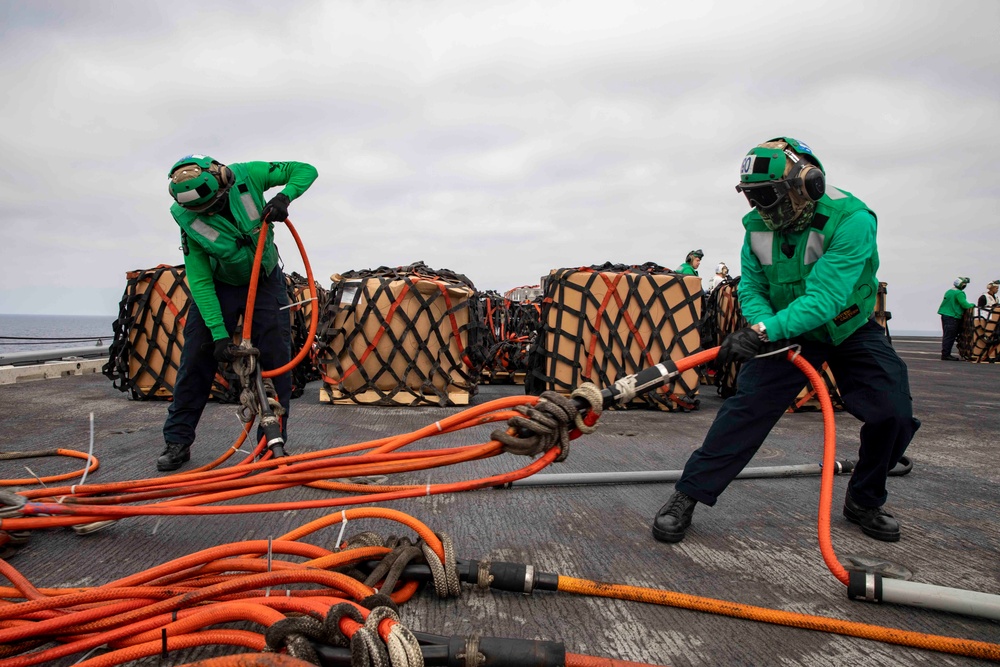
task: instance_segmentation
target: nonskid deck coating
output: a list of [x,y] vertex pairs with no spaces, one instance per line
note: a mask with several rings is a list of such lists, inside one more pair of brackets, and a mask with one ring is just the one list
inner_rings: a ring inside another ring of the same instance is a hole
[[[823,563],[815,535],[819,477],[735,480],[713,508],[699,506],[685,541],[674,545],[659,544],[650,535],[650,519],[672,491],[672,484],[524,487],[384,502],[453,537],[459,558],[527,562],[540,571],[605,582],[637,585],[759,606],[982,641],[1000,642],[1000,622],[908,607],[853,602]],[[883,559],[907,568],[922,583],[1000,594],[1000,409],[1000,367],[939,361],[937,339],[897,338],[893,342],[909,366],[915,413],[924,423],[907,453],[915,464],[911,475],[890,478],[888,507],[902,523],[902,541],[891,545],[868,539],[839,515],[847,477],[835,478],[832,538],[837,555]],[[667,607],[546,591],[529,596],[464,587],[461,599],[439,600],[427,589],[401,607],[402,621],[412,629],[444,635],[482,635],[562,641],[570,652],[667,665],[980,665],[968,658]],[[96,451],[102,465],[87,481],[104,482],[153,476],[167,403],[129,401],[100,375],[0,386],[0,450],[87,449],[90,412],[96,416]],[[335,509],[232,516],[133,518],[86,537],[67,529],[37,532],[10,561],[37,586],[93,586],[223,542],[275,537]],[[545,473],[679,469],[699,445],[721,401],[711,388],[702,386],[701,409],[687,414],[634,410],[604,413],[597,432],[574,441],[568,458]],[[320,404],[317,382],[292,404],[290,451],[316,450],[409,431],[458,412],[460,408],[386,408]],[[821,423],[818,413],[784,415],[750,466],[818,463],[822,457]],[[208,405],[189,468],[209,462],[231,443],[238,426],[232,405]],[[465,480],[519,468],[526,460],[506,456],[447,469],[392,479],[395,484]],[[0,462],[0,478],[16,478],[64,472],[76,464],[60,459]],[[856,458],[858,421],[838,412],[838,459]],[[442,436],[419,446],[455,446],[488,440],[489,427]],[[300,487],[250,501],[324,498],[322,491]],[[173,653],[172,665],[233,651],[218,647]],[[521,391],[521,387],[482,386],[472,405]],[[357,520],[346,531],[400,532],[398,525]],[[334,531],[315,539],[335,541]],[[135,664],[159,665],[153,657]],[[56,664],[71,665],[79,656]]]

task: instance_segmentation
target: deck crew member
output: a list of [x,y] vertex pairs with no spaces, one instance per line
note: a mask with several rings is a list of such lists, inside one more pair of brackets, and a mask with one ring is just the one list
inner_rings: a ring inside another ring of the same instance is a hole
[[676,272],[678,273],[698,276],[698,268],[704,255],[701,249],[691,251],[686,255],[685,262],[677,268]]
[[[176,470],[189,460],[196,429],[208,398],[218,363],[233,359],[232,335],[245,308],[261,221],[282,222],[287,218],[289,204],[307,190],[318,176],[315,167],[301,162],[250,162],[225,165],[205,155],[188,155],[175,163],[169,173],[169,191],[174,200],[170,213],[180,228],[187,281],[193,298],[184,327],[184,347],[163,432],[166,445],[156,464],[159,471]],[[252,322],[252,343],[260,352],[259,361],[265,370],[281,367],[290,361],[290,318],[282,308],[288,304],[285,280],[272,230],[267,232]],[[291,385],[290,373],[272,379],[283,410],[282,435],[286,437]],[[264,192],[279,186],[284,187],[265,204]]]
[[1000,280],[995,280],[987,284],[985,293],[980,296],[977,303],[978,308],[983,309],[989,309],[1000,305],[1000,301],[997,297],[998,288],[1000,288]]
[[717,287],[728,279],[729,275],[729,267],[723,262],[721,262],[717,265],[715,274],[711,280],[711,283],[709,293],[713,292]]
[[656,515],[651,529],[655,538],[668,543],[683,540],[697,502],[713,506],[727,486],[748,463],[806,382],[802,373],[782,355],[756,357],[765,342],[788,339],[800,345],[802,356],[818,369],[825,360],[833,371],[847,411],[862,421],[858,461],[848,485],[843,511],[848,520],[859,525],[866,535],[882,541],[897,541],[900,537],[899,522],[882,508],[887,498],[886,477],[904,453],[920,423],[913,415],[906,367],[891,346],[882,327],[872,318],[877,296],[879,259],[876,241],[876,216],[865,204],[851,194],[826,185],[824,168],[807,145],[787,136],[759,144],[743,158],[738,187],[753,208],[743,219],[745,234],[741,256],[742,272],[738,291],[743,313],[753,325],[730,334],[723,342],[718,357],[720,364],[745,361],[737,378],[737,393],[723,403],[701,447],[690,456],[673,495]]
[[937,312],[941,317],[943,335],[942,339],[941,360],[958,361],[961,359],[951,354],[956,339],[961,329],[962,321],[965,311],[974,307],[965,297],[964,290],[970,281],[969,277],[958,277],[953,283],[953,288],[946,291]]

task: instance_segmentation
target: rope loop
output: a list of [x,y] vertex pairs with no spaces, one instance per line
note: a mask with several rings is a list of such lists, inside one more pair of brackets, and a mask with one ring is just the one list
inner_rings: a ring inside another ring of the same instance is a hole
[[327,628],[325,624],[310,616],[286,618],[276,622],[267,628],[265,632],[265,639],[267,650],[271,652],[278,652],[284,647],[290,656],[307,661],[315,665],[320,665],[319,658],[308,639],[323,641],[327,638]]
[[363,625],[355,631],[350,640],[351,660],[352,667],[390,667],[391,663],[387,649],[379,637],[377,631]]
[[[595,418],[599,418],[603,410],[603,398],[600,388],[594,383],[588,382],[582,384],[572,392],[571,398],[580,398],[586,401],[589,405],[589,413],[593,414]],[[577,429],[584,434],[594,433],[597,429],[596,422],[593,426],[587,425],[584,421],[584,416],[578,413],[575,419],[574,423]]]
[[27,501],[25,497],[12,491],[6,490],[0,490],[0,519],[5,518],[13,518],[23,516],[23,509]]
[[420,546],[431,572],[436,594],[441,598],[454,597],[459,597],[461,591],[454,548],[451,538],[445,533],[435,533],[444,546],[445,559],[443,564],[431,547],[421,540]]
[[392,627],[385,639],[385,647],[392,667],[423,667],[423,659],[418,640],[406,627],[401,624],[398,614],[395,610],[385,606],[380,606],[372,609],[364,625],[369,630],[377,637],[381,637],[379,626],[386,619],[393,621]]
[[364,619],[360,611],[352,604],[346,602],[342,602],[331,607],[328,611],[323,623],[325,634],[325,639],[334,646],[347,647],[351,645],[351,641],[342,631],[340,627],[340,620],[345,617],[350,618],[360,624],[363,624]]
[[579,411],[572,399],[553,391],[545,391],[540,395],[539,400],[534,406],[524,405],[517,406],[515,410],[525,416],[515,416],[508,420],[509,431],[497,429],[490,435],[493,439],[501,443],[505,452],[533,457],[558,445],[562,454],[555,460],[562,461],[568,455],[570,426],[575,424]]

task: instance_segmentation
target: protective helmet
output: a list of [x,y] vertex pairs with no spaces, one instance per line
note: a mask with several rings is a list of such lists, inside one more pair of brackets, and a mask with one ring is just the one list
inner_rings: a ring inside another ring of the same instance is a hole
[[958,289],[963,290],[969,284],[970,280],[968,277],[958,277],[953,283],[954,287]]
[[766,225],[773,230],[802,230],[808,225],[815,210],[815,202],[821,198],[825,191],[825,173],[821,164],[807,145],[791,137],[780,137],[765,142],[750,150],[743,160],[740,171],[740,184],[736,186],[736,190],[743,193],[751,205],[756,207]]
[[716,274],[724,275],[728,275],[729,271],[728,267],[723,261],[717,265],[716,270]]
[[170,168],[168,189],[175,201],[186,209],[197,212],[204,212],[219,203],[228,191],[233,179],[230,169],[207,155],[192,154],[180,159]]
[[701,249],[691,250],[687,255],[684,262],[690,263],[692,259],[696,257],[700,259],[705,255]]

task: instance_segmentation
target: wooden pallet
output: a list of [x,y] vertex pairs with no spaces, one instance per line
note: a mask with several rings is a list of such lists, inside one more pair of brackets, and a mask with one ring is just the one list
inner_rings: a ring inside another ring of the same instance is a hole
[[525,381],[526,373],[522,371],[511,372],[507,371],[495,371],[489,374],[484,373],[481,379],[483,384],[512,384],[523,385]]
[[442,399],[436,394],[428,394],[422,395],[422,400],[414,406],[414,402],[417,397],[411,390],[401,390],[388,399],[376,391],[370,390],[350,396],[334,388],[325,385],[320,388],[319,399],[321,403],[348,405],[354,404],[373,405],[413,406],[417,407],[427,405],[428,402],[442,406],[467,406],[471,397],[469,391],[455,390],[449,391],[446,399]]

